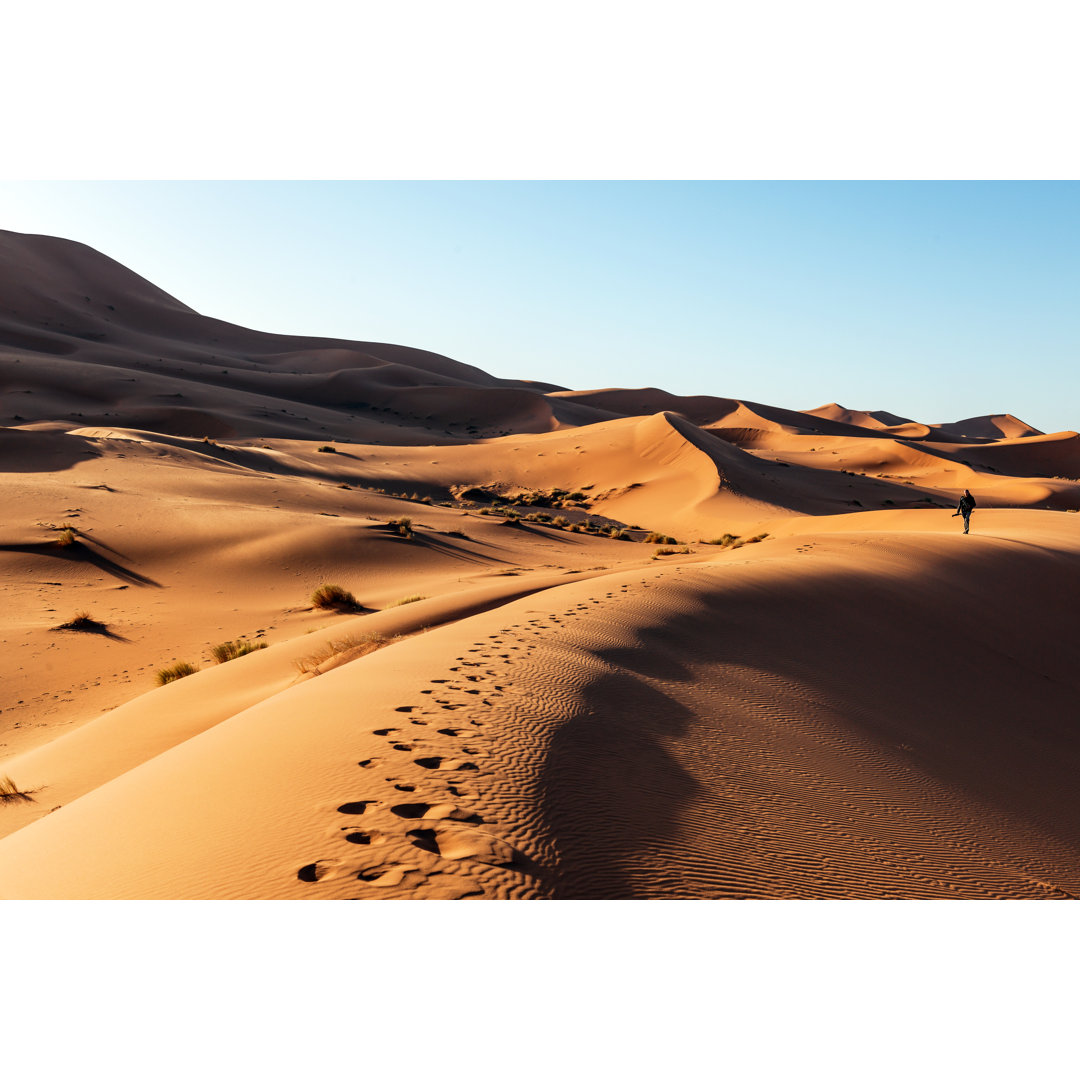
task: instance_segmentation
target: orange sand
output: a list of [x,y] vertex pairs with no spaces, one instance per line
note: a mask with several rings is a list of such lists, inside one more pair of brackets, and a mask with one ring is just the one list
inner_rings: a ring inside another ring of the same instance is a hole
[[[70,241],[0,232],[0,461],[5,493],[0,539],[0,773],[25,794],[0,799],[0,898],[1044,898],[1080,896],[1076,627],[1072,601],[1080,569],[1080,435],[1042,432],[1007,414],[936,425],[833,404],[805,412],[715,397],[681,398],[656,389],[576,391],[496,378],[445,357],[400,346],[266,335],[202,317],[106,257]],[[360,607],[350,614],[313,609],[311,591],[329,581],[353,591]],[[222,665],[212,663],[211,647],[239,638],[268,647]],[[154,672],[181,659],[202,665],[198,673],[158,688]],[[951,511],[965,487],[979,500],[968,537]],[[57,629],[82,610],[102,624],[95,632]],[[509,522],[493,508],[515,499],[531,521]],[[764,540],[727,547],[705,543],[727,534]],[[675,543],[641,543],[651,531]]]

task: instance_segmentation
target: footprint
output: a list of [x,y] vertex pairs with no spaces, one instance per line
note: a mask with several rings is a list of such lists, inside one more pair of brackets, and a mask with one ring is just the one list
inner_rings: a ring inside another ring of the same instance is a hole
[[441,757],[427,757],[423,758],[415,759],[416,764],[428,769],[437,769],[441,767],[443,760]]
[[386,736],[393,732],[400,730],[392,727],[387,727],[389,728],[375,729],[372,733],[378,736]]
[[396,789],[405,792],[415,792],[415,785],[406,783],[402,784],[396,784],[394,785]]
[[460,729],[446,728],[438,729],[438,733],[446,736],[455,737],[460,734]]
[[415,710],[416,706],[402,706],[400,707],[396,707],[395,711],[403,713],[409,713]]
[[359,767],[364,768],[369,768],[373,766],[377,759],[366,759],[358,762]]
[[415,875],[418,867],[410,865],[380,864],[357,873],[357,879],[381,887],[395,886],[403,883],[407,875],[412,873],[414,877],[418,877],[418,884],[424,880],[422,875]]
[[424,802],[399,804],[390,808],[392,813],[400,817],[411,819],[422,818],[433,821],[454,821],[471,824],[483,824],[484,820],[480,815],[460,808],[451,803],[442,803],[432,804]]
[[337,808],[339,813],[354,815],[359,815],[363,814],[368,806],[373,804],[378,800],[362,800],[360,801],[348,802],[343,804]]
[[393,749],[400,751],[411,752],[414,748],[412,745],[403,743],[392,743],[391,745]]
[[378,845],[386,843],[387,838],[382,834],[374,832],[370,833],[358,830],[346,833],[345,840],[350,843],[360,845]]
[[411,838],[413,845],[423,850],[439,855],[439,848],[436,839],[436,833],[434,829],[413,829],[406,832],[406,836]]
[[297,873],[297,878],[301,881],[311,883],[330,877],[335,876],[340,864],[339,860],[320,860],[303,866]]

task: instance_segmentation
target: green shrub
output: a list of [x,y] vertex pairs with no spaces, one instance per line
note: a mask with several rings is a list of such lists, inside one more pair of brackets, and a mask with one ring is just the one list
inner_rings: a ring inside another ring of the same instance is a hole
[[193,665],[185,661],[180,661],[166,668],[160,669],[156,672],[157,685],[162,686],[179,679],[196,673],[199,669],[197,665]]

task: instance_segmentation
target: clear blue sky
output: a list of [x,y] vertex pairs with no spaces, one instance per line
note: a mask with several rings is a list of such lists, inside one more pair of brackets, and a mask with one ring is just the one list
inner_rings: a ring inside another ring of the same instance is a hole
[[933,423],[1006,410],[1045,430],[1080,429],[1080,182],[375,182],[61,182],[0,182],[0,227],[77,239],[108,254],[204,314],[263,330],[401,343],[440,352],[504,377],[531,378],[578,388],[655,385],[677,393],[717,394],[802,409],[837,400],[850,407],[888,410]]

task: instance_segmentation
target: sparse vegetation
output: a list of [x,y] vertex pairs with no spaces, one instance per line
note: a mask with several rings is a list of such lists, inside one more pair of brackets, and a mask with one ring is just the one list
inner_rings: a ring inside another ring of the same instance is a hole
[[410,539],[413,534],[413,523],[411,518],[407,517],[402,517],[398,519],[389,521],[388,525],[392,527],[396,527],[399,534]]
[[703,541],[705,544],[724,547],[728,547],[734,544],[741,537],[726,532],[722,537]]
[[354,653],[348,659],[356,659],[398,641],[400,637],[389,637],[379,632],[366,635],[353,636],[329,642],[322,649],[296,661],[295,665],[301,674],[320,674],[319,669],[330,660],[347,653]]
[[162,686],[195,673],[199,670],[198,666],[185,661],[179,661],[168,667],[156,671],[156,680],[158,685]]
[[560,528],[565,528],[570,525],[570,521],[564,516],[559,515],[552,520],[552,524]]
[[337,452],[335,447],[329,445],[325,445],[318,448],[316,452],[325,453],[335,453]]
[[354,595],[348,590],[339,585],[333,584],[320,585],[311,595],[311,602],[314,607],[325,610],[343,611],[355,611],[359,606]]
[[16,783],[9,775],[5,775],[0,778],[0,802],[29,801],[33,801],[31,795],[26,791],[21,790]]
[[106,625],[93,618],[87,610],[76,613],[68,622],[60,625],[57,629],[96,633],[101,633],[107,629]]
[[426,599],[426,596],[419,594],[415,594],[401,598],[387,606],[392,607],[396,607],[401,606]]
[[59,530],[55,543],[61,547],[67,547],[72,545],[76,542],[77,536],[76,530],[70,526]]
[[446,532],[445,536],[458,538],[466,540],[470,540],[469,535],[462,530],[454,529]]
[[644,543],[659,544],[677,544],[678,542],[674,537],[668,536],[658,532],[650,532],[643,540]]
[[221,664],[267,647],[265,642],[257,642],[237,640],[238,641],[227,641],[213,647],[210,651],[212,657],[216,663]]

